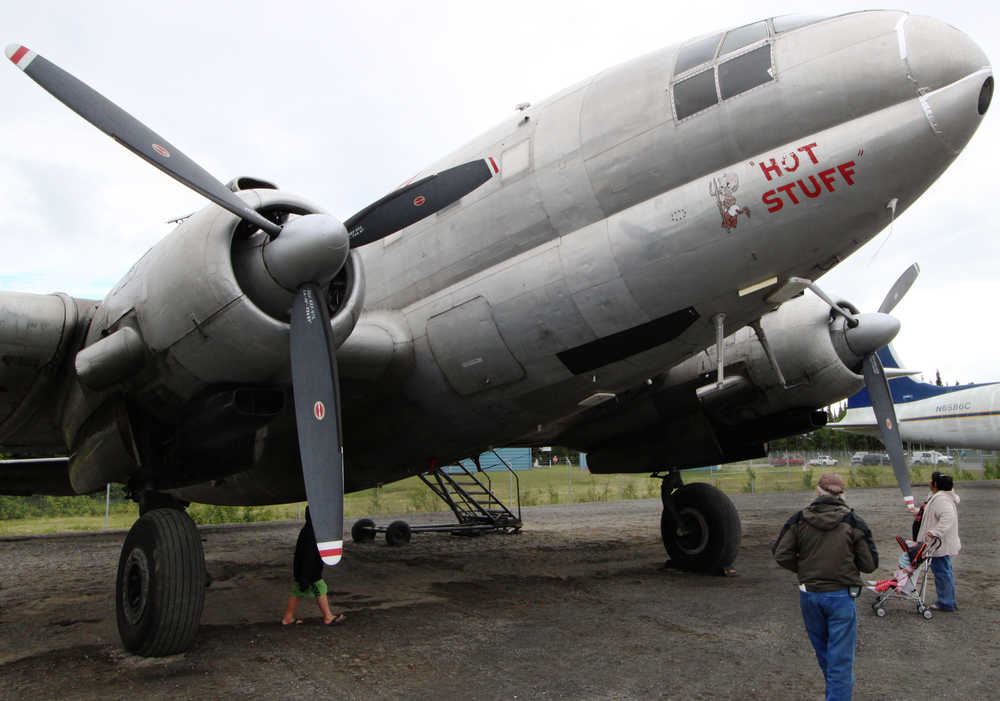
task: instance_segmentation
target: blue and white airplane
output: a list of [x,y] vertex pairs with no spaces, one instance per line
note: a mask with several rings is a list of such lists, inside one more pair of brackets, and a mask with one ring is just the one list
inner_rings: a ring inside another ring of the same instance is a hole
[[[916,381],[906,375],[888,380],[903,441],[936,446],[992,450],[1000,449],[1000,382],[946,386]],[[879,427],[876,421],[867,387],[848,398],[848,409],[843,419],[829,427],[880,437]],[[901,367],[892,348],[888,345],[877,352],[890,377],[892,368]]]

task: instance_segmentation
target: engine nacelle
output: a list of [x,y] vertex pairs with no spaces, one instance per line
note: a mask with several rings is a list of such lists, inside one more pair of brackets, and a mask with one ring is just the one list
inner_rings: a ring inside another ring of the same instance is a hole
[[[168,366],[172,372],[161,372],[157,378],[147,377],[149,365],[138,377],[160,383],[159,391],[187,400],[207,384],[252,384],[287,380],[289,374],[288,351],[288,315],[295,293],[269,277],[261,261],[266,240],[259,235],[246,239],[235,233],[244,224],[234,214],[210,205],[183,221],[178,228],[149,251],[111,292],[96,313],[85,343],[89,347],[123,326],[132,326],[141,336],[153,365]],[[329,287],[338,307],[333,317],[336,345],[343,344],[360,316],[364,298],[364,278],[359,257],[353,253]],[[238,192],[248,203],[266,216],[276,217],[278,213],[305,214],[321,211],[305,199],[281,191],[265,189]],[[121,363],[123,368],[132,368],[134,363]]]
[[[364,278],[360,256],[346,249],[346,230],[330,216],[308,217],[321,210],[303,198],[271,188],[237,192],[248,204],[262,214],[285,225],[282,235],[273,240],[252,231],[233,214],[212,204],[190,216],[139,260],[96,310],[84,343],[75,358],[79,383],[70,387],[63,413],[63,432],[71,453],[69,472],[75,490],[88,491],[109,481],[125,481],[140,463],[142,438],[134,434],[130,416],[135,408],[158,425],[182,432],[194,412],[232,406],[249,435],[273,414],[244,413],[242,401],[223,402],[226,392],[245,387],[236,397],[254,396],[254,390],[290,386],[289,317],[296,290],[294,276],[300,273],[323,284],[330,296],[334,345],[343,345],[360,318],[364,300]],[[318,277],[303,241],[329,263],[327,277]],[[118,397],[119,387],[128,387],[133,403],[126,409]]]
[[[846,326],[842,317],[833,317],[827,304],[809,294],[791,300],[760,320],[760,333],[747,326],[723,340],[724,378],[720,384],[717,377],[718,357],[715,347],[709,348],[635,390],[591,410],[592,414],[559,439],[588,451],[588,464],[594,473],[627,472],[697,466],[760,457],[766,453],[765,441],[814,430],[826,424],[826,413],[820,409],[859,390],[865,381],[858,371],[861,360],[845,341]],[[765,350],[762,336],[772,350],[773,362]]]
[[[47,452],[58,454],[63,450],[61,437],[55,427],[56,404],[52,385],[83,317],[85,323],[90,303],[84,300],[77,301],[63,294],[42,295],[0,291],[0,442],[6,452],[17,453],[17,448],[24,447],[27,454],[36,455]],[[11,443],[8,438],[18,435],[18,443]]]
[[[745,327],[723,340],[726,382],[721,388],[716,383],[717,353],[713,347],[668,371],[666,382],[668,386],[697,383],[699,400],[714,419],[727,425],[760,419],[802,407],[817,408],[826,406],[859,390],[865,382],[860,370],[861,356],[854,353],[845,340],[846,324],[842,317],[832,315],[826,303],[811,295],[803,295],[783,304],[778,310],[760,318],[760,328],[772,351],[774,363],[768,357],[760,336],[753,328]],[[740,385],[740,396],[736,396],[732,384]]]

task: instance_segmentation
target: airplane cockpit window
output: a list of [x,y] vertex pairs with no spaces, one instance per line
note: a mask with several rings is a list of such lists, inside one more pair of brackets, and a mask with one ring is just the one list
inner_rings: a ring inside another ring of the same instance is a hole
[[720,90],[722,99],[726,99],[772,80],[771,48],[768,43],[758,48],[743,54],[731,60],[720,63],[718,69]]
[[772,19],[774,29],[776,33],[781,33],[790,31],[828,18],[824,16],[814,15],[791,14],[789,15],[779,16]]
[[713,36],[698,40],[681,47],[676,60],[674,75],[679,75],[689,69],[712,60],[715,56],[717,47],[722,33]]
[[[674,109],[677,121],[683,120],[724,100],[748,91],[756,87],[775,80],[771,49],[773,38],[770,21],[765,20],[747,25],[686,44],[679,49],[676,60],[672,89]],[[822,18],[806,18],[804,22],[815,21]]]
[[767,38],[768,32],[766,20],[735,29],[728,32],[720,50],[720,55],[726,54]]
[[718,99],[716,92],[715,73],[713,69],[709,69],[676,83],[673,90],[675,108],[679,119],[692,115],[717,103]]

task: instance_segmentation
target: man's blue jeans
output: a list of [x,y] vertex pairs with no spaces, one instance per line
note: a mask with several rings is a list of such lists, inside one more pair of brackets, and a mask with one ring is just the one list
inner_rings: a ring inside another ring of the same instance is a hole
[[955,590],[955,583],[951,559],[951,555],[929,558],[934,578],[937,595],[937,606],[942,609],[951,610],[956,609]]
[[855,601],[846,589],[830,592],[800,592],[800,605],[806,629],[815,651],[818,662],[826,681],[826,701],[851,701],[854,681],[854,662],[857,631],[857,613]]

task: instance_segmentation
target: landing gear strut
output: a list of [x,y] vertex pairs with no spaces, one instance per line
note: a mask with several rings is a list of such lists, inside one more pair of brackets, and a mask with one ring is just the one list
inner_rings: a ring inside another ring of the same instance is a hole
[[665,548],[670,558],[668,566],[710,574],[733,574],[732,565],[738,553],[741,536],[741,526],[738,514],[732,501],[720,490],[706,483],[682,484],[679,471],[670,471],[663,475],[657,474],[652,476],[662,478],[661,497],[664,506],[661,518],[661,534]]
[[156,500],[144,496],[140,501],[142,514],[130,530],[124,542],[120,556],[116,584],[116,605],[118,629],[125,649],[143,656],[165,656],[181,652],[189,647],[198,629],[205,596],[206,573],[201,539],[194,522],[178,503],[167,506],[169,498],[160,494]]

